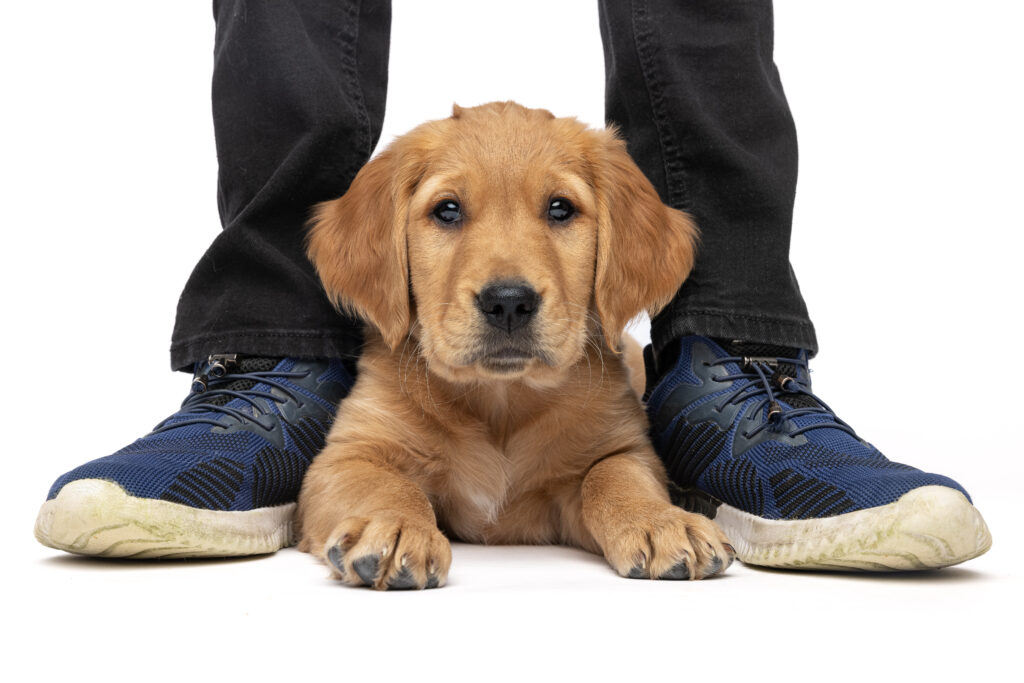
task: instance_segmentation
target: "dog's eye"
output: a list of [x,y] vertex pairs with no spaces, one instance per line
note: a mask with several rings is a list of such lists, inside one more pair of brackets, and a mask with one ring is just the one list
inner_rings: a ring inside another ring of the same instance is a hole
[[434,207],[433,216],[440,222],[444,224],[452,224],[460,220],[462,217],[461,207],[459,203],[453,200],[445,199],[440,202]]
[[556,198],[550,201],[548,209],[548,217],[553,221],[561,223],[569,220],[575,213],[575,207],[566,198]]

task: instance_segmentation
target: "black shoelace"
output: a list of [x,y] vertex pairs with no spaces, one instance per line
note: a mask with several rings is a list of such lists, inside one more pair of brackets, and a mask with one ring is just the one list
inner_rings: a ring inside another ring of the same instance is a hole
[[[748,380],[713,407],[720,413],[726,406],[762,397],[748,416],[751,420],[760,415],[761,421],[759,425],[742,433],[745,438],[752,438],[765,429],[780,433],[788,420],[803,416],[822,416],[826,419],[787,431],[788,436],[796,436],[813,429],[824,428],[838,429],[858,438],[853,429],[837,417],[831,409],[796,378],[783,373],[781,369],[793,368],[794,375],[800,368],[806,377],[808,369],[806,360],[798,358],[777,358],[730,356],[703,364],[708,367],[734,363],[740,365],[740,372],[712,378],[716,382]],[[785,407],[780,401],[790,404]]]
[[[284,380],[307,377],[309,372],[260,371],[254,372],[239,372],[228,370],[222,365],[218,373],[216,364],[210,363],[205,374],[197,375],[193,382],[193,391],[183,402],[178,412],[167,418],[155,427],[152,433],[157,433],[184,425],[205,424],[224,426],[223,415],[229,415],[243,424],[253,423],[268,432],[274,428],[276,421],[272,421],[268,424],[260,421],[260,417],[269,413],[257,400],[262,399],[280,404],[292,400],[301,408],[304,404],[302,398],[284,384]],[[284,396],[266,391],[257,391],[251,388],[242,389],[238,388],[240,381],[250,380],[250,388],[259,384],[270,385],[281,392]],[[253,414],[225,405],[234,399],[241,399],[252,407]]]

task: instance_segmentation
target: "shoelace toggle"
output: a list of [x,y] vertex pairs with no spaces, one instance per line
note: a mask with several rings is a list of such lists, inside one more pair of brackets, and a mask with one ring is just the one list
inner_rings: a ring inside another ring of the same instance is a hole
[[237,354],[212,354],[207,358],[207,363],[202,372],[198,373],[192,380],[192,393],[206,393],[210,379],[219,379],[235,368],[238,360]]
[[[297,393],[283,382],[307,377],[311,371],[264,371],[240,372],[237,354],[217,354],[209,357],[207,364],[193,379],[192,391],[182,404],[180,411],[163,421],[153,429],[153,433],[192,424],[209,424],[213,426],[224,426],[220,420],[226,414],[244,424],[248,423],[257,425],[268,431],[274,429],[274,422],[260,421],[260,416],[270,414],[267,406],[259,404],[260,400],[274,403],[295,402],[300,409],[305,403]],[[251,380],[254,385],[265,385],[281,393],[253,389],[231,388],[237,380]],[[244,411],[218,401],[229,401],[239,399],[249,405]]]
[[[731,356],[704,363],[707,367],[730,363],[740,365],[740,373],[711,377],[715,382],[728,382],[747,379],[715,405],[715,410],[721,412],[726,405],[745,402],[752,399],[760,399],[749,413],[751,420],[757,415],[763,415],[761,425],[741,434],[746,438],[752,438],[765,429],[774,432],[782,432],[788,420],[804,416],[820,416],[824,419],[795,428],[788,428],[788,435],[794,437],[813,429],[826,428],[838,429],[858,438],[852,428],[837,417],[832,410],[797,379],[783,373],[781,369],[796,368],[807,372],[806,360],[801,358]],[[801,396],[813,402],[813,407],[783,407],[779,400],[790,402],[786,396],[776,395],[776,391],[794,396]]]

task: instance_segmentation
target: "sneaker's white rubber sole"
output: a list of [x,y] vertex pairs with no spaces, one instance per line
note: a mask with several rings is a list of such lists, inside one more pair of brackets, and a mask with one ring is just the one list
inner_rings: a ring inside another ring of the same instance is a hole
[[931,569],[954,565],[979,556],[991,547],[991,535],[980,513],[960,491],[942,486],[925,486],[910,491],[891,504],[826,518],[810,520],[770,520],[760,518],[725,504],[720,505],[715,519],[730,539],[741,561],[750,564],[781,568],[882,571]]
[[292,519],[295,503],[243,512],[205,510],[165,501],[132,496],[115,483],[103,480],[87,479],[72,482],[63,487],[55,498],[42,504],[35,526],[35,536],[43,545],[78,554],[118,558],[140,558],[228,557],[270,553],[293,543]]

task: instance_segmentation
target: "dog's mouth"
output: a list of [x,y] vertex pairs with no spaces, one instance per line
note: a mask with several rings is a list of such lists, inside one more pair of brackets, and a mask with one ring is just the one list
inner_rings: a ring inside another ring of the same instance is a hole
[[485,348],[476,353],[469,364],[476,364],[486,371],[501,374],[521,373],[532,360],[547,365],[551,364],[548,354],[542,351],[514,346],[503,346],[496,348]]
[[476,362],[485,370],[497,373],[515,373],[523,371],[528,362],[537,356],[533,354],[516,348],[504,348],[481,355]]
[[423,326],[425,341],[422,352],[428,355],[435,372],[457,382],[474,382],[484,380],[523,380],[533,383],[553,381],[575,357],[570,354],[567,342],[576,341],[571,337],[565,339],[544,334],[547,330],[531,326],[518,329],[510,333],[485,327],[469,330],[448,330],[443,325],[436,328]]
[[528,360],[537,356],[534,352],[529,351],[516,348],[504,348],[484,353],[481,357],[481,360],[501,361],[507,361],[511,362]]

